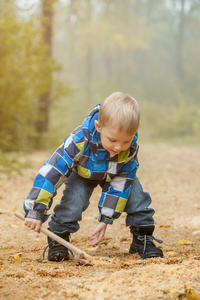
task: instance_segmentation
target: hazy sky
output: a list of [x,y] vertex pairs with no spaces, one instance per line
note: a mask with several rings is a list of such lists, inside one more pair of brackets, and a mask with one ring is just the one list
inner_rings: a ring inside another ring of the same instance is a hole
[[[17,5],[25,11],[26,14],[28,10],[30,14],[34,13],[36,11],[41,1],[42,0],[16,0]],[[178,10],[181,9],[181,0],[175,2],[171,0],[164,0],[167,6],[167,7],[171,8],[175,6],[177,11]],[[185,8],[187,11],[190,7],[192,2],[191,0],[189,1],[185,1]],[[59,0],[61,2],[66,3],[70,0]]]

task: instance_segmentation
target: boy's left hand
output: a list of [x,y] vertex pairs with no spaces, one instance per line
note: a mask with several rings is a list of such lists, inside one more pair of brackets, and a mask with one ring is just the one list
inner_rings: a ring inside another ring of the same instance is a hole
[[107,224],[102,222],[99,222],[96,228],[92,233],[92,236],[88,239],[90,240],[88,244],[89,246],[93,246],[99,243],[105,234],[106,228],[107,228]]

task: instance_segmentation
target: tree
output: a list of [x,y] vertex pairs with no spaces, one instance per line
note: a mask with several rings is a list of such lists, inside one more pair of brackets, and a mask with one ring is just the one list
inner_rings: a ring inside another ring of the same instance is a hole
[[48,48],[44,42],[39,20],[36,16],[30,17],[27,21],[17,15],[17,8],[10,4],[10,2],[5,1],[2,5],[0,12],[0,56],[1,60],[0,77],[0,150],[13,150],[11,151],[26,149],[35,146],[34,141],[37,136],[36,124],[40,115],[38,112],[38,99],[48,91],[49,86],[53,87],[54,94],[51,99],[55,96],[59,96],[60,92],[59,83],[54,80],[52,81],[50,76],[45,76],[49,73],[51,74],[59,68],[51,58],[46,55]]
[[[147,119],[151,110],[151,119],[147,128],[157,124],[154,120],[158,117],[157,108],[163,113],[162,124],[176,124],[175,120],[168,121],[167,114],[175,118],[175,114],[171,114],[171,108],[181,115],[176,117],[182,127],[181,119],[186,110],[182,109],[185,103],[195,103],[199,112],[199,102],[200,90],[199,86],[200,74],[199,68],[200,58],[199,50],[200,12],[199,0],[168,0],[164,1],[156,0],[99,0],[95,1],[87,0],[71,0],[60,2],[56,10],[57,20],[62,13],[62,23],[55,23],[55,30],[59,30],[60,41],[55,35],[56,42],[55,55],[64,66],[63,78],[69,79],[75,91],[73,101],[73,106],[69,105],[70,112],[74,117],[69,122],[71,130],[81,121],[88,111],[97,101],[101,102],[109,93],[119,90],[131,93],[142,103],[142,110],[147,114],[143,117]],[[155,128],[155,136],[163,130],[162,126],[158,125],[158,129]],[[195,121],[195,127],[191,116],[191,128],[198,128],[199,123]],[[172,134],[168,134],[168,138],[172,138]],[[152,107],[157,109],[148,109]],[[167,134],[167,126],[165,129]]]
[[[46,85],[46,91],[40,96],[38,106],[38,115],[40,116],[37,121],[36,126],[38,134],[38,139],[40,139],[42,133],[44,133],[48,132],[49,126],[49,117],[50,111],[51,95],[52,75],[50,70],[47,70],[45,76],[47,80]],[[53,16],[53,2],[55,1],[49,0],[41,0],[42,12],[42,19],[43,37],[46,48],[46,54],[44,58],[44,62],[45,64],[45,60],[52,59],[52,38]]]

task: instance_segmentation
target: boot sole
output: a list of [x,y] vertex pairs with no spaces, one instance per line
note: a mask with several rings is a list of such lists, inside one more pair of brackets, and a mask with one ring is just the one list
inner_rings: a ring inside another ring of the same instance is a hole
[[152,258],[159,257],[163,258],[163,254],[161,253],[157,253],[147,254],[143,254],[137,253],[139,254],[141,258],[145,259],[148,258]]
[[48,256],[48,260],[51,261],[60,261],[69,260],[69,255],[67,254],[55,253],[57,254],[50,255]]

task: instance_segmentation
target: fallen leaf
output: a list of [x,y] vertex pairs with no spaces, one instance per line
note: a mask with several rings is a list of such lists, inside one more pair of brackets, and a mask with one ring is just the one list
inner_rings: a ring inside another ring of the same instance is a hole
[[200,300],[200,298],[198,297],[193,289],[189,289],[187,293],[187,297],[192,298],[190,299]]
[[166,251],[164,254],[165,257],[172,257],[176,256],[176,252],[174,251]]
[[26,261],[27,262],[32,260],[29,258],[25,258],[21,257],[20,260],[21,261]]
[[0,250],[6,250],[7,248],[6,247],[2,247],[1,245]]
[[172,227],[169,225],[161,225],[158,227],[162,228],[160,227],[167,228]]
[[88,245],[88,242],[86,245],[89,249],[87,250],[94,251],[98,250],[98,246],[92,246]]
[[193,289],[189,288],[185,285],[184,288],[184,292],[179,294],[178,297],[180,298],[185,297],[190,298],[196,300],[200,300],[200,298],[198,297]]
[[180,193],[179,194],[178,192],[177,197],[182,197],[184,195]]
[[18,255],[14,255],[14,259],[17,261],[21,260],[20,259],[20,256]]
[[92,247],[94,246],[90,246],[87,242],[86,245],[88,247]]
[[183,245],[188,245],[193,243],[193,242],[185,240],[180,240],[179,243]]
[[154,218],[158,217],[158,214],[154,214],[153,217]]
[[18,254],[10,255],[10,259],[8,259],[12,261],[13,260],[17,261],[21,260],[22,253],[16,253]]

